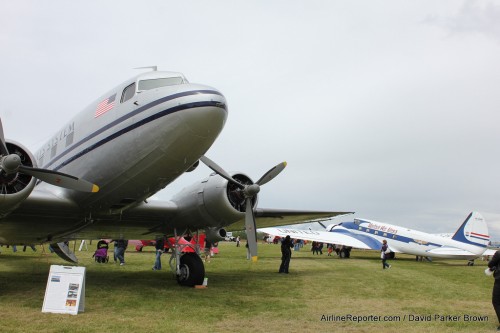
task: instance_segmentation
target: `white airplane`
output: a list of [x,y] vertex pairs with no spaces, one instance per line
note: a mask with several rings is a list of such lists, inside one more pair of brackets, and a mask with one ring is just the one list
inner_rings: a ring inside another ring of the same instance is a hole
[[[255,183],[244,173],[228,173],[204,155],[223,129],[228,113],[226,100],[222,93],[209,86],[189,83],[181,73],[153,71],[135,76],[110,90],[75,116],[38,151],[34,155],[19,143],[6,140],[0,122],[0,244],[13,245],[50,243],[59,255],[67,260],[76,261],[74,254],[64,245],[64,241],[80,239],[133,239],[154,238],[158,235],[173,235],[179,240],[184,234],[204,229],[209,239],[216,240],[225,236],[227,225],[233,230],[247,230],[252,257],[257,258],[256,228],[255,218],[264,226],[292,224],[312,219],[337,216],[343,212],[320,212],[267,209],[257,208],[257,194],[262,186],[282,171],[287,163],[280,163],[269,171]],[[169,201],[146,201],[149,197],[162,189],[184,173],[195,169],[201,160],[216,172],[186,188]],[[181,255],[181,251],[174,251],[176,276],[180,285],[194,285],[203,283],[204,265],[197,254]]]
[[[383,239],[387,240],[391,252],[411,254],[419,257],[457,259],[469,259],[469,265],[473,265],[473,260],[484,254],[490,241],[487,224],[482,216],[476,212],[472,212],[453,235],[449,237],[419,231],[400,226],[363,219],[356,219],[352,222],[345,222],[335,225],[329,225],[324,231],[301,230],[290,228],[261,228],[260,231],[273,235],[283,237],[289,235],[294,238],[333,244],[362,249],[381,250]],[[348,248],[340,253],[341,257],[348,256]]]

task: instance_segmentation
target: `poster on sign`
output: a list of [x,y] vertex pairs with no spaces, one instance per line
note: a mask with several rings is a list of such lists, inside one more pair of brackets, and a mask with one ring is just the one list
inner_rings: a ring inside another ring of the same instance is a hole
[[42,310],[42,312],[59,313],[76,315],[77,314],[84,311],[85,291],[85,267],[68,266],[52,265],[50,269]]

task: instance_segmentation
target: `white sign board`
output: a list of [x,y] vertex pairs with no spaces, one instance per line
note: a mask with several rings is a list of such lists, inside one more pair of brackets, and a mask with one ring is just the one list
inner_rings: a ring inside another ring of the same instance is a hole
[[85,267],[51,265],[43,305],[42,312],[61,313],[71,314],[75,315],[84,311],[85,291]]

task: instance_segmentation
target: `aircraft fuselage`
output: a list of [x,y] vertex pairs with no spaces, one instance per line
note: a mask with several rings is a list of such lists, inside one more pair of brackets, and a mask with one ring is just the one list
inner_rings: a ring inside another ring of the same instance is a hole
[[221,132],[227,117],[227,110],[225,98],[220,92],[213,88],[197,84],[190,84],[180,73],[162,72],[155,71],[139,75],[110,90],[77,115],[46,144],[35,155],[38,166],[70,174],[85,179],[98,185],[101,190],[97,193],[86,193],[57,188],[42,182],[37,185],[36,189],[52,191],[75,202],[83,211],[104,214],[114,214],[138,204],[166,186],[191,167],[209,148]]

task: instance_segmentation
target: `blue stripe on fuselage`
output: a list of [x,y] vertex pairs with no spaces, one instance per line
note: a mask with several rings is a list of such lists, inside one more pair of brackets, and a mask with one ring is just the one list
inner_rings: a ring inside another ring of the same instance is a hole
[[380,250],[382,246],[382,243],[374,238],[367,235],[357,234],[352,232],[348,230],[340,229],[332,230],[330,232],[334,232],[348,235],[362,242],[374,250]]

